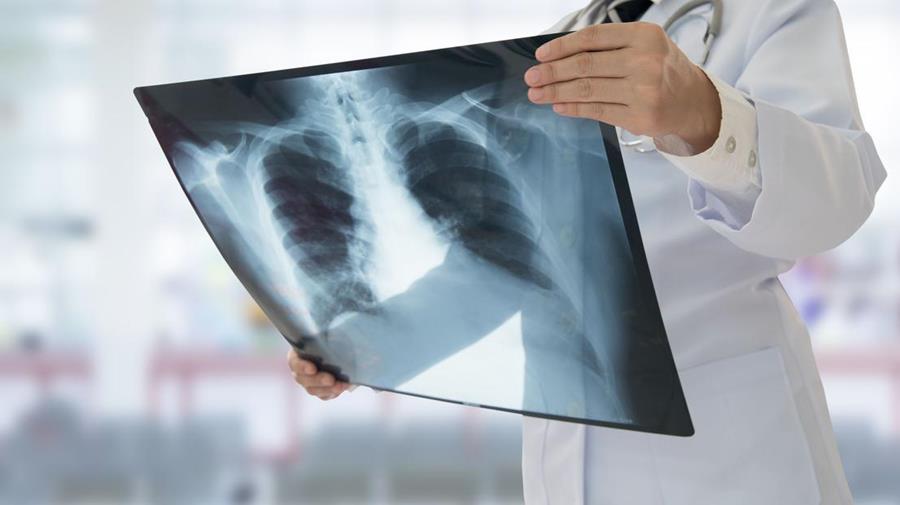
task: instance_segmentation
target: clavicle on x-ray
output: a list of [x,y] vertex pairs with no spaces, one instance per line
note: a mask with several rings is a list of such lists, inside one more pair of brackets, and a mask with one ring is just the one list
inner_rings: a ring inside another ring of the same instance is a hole
[[300,353],[344,380],[385,390],[556,419],[686,436],[692,428],[651,284],[614,131],[587,120],[564,118],[528,101],[522,76],[544,36],[318,67],[140,88],[135,91],[181,184],[222,255],[282,334]]

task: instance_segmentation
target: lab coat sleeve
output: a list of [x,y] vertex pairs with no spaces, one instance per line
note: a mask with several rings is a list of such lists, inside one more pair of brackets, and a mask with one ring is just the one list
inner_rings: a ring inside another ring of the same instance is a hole
[[728,208],[727,196],[718,195],[693,178],[688,185],[691,204],[700,219],[741,248],[765,256],[784,259],[796,259],[833,248],[851,236],[863,223],[873,208],[875,195],[886,175],[871,138],[862,128],[839,14],[833,2],[826,0],[771,0],[762,5],[747,47],[748,61],[734,87],[755,102],[758,130],[758,160],[762,187],[745,222],[730,220],[714,208]]
[[[758,128],[756,111],[750,100],[737,90],[713,76],[708,75],[719,94],[722,112],[719,136],[711,147],[704,152],[691,156],[679,156],[660,151],[662,155],[680,169],[715,198],[703,198],[704,207],[694,209],[701,218],[709,216],[734,228],[747,223],[761,189],[758,159]],[[702,188],[695,184],[690,187],[694,193]]]

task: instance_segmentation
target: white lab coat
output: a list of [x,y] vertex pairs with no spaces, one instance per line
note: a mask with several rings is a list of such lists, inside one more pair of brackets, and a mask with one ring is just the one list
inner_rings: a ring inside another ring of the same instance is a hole
[[[849,238],[868,216],[885,173],[870,136],[862,129],[838,10],[831,0],[725,0],[723,26],[706,66],[707,71],[754,99],[757,114],[759,161],[763,186],[748,222],[727,225],[717,212],[707,212],[708,191],[657,153],[644,154],[622,150],[654,283],[696,431],[692,438],[676,438],[524,417],[523,436],[523,474],[527,504],[656,505],[774,505],[851,504],[852,500],[842,468],[808,332],[776,276],[790,268],[794,260],[830,249]],[[704,24],[686,23],[674,37],[691,58],[699,59]],[[661,24],[687,0],[663,0],[650,9],[642,20]]]

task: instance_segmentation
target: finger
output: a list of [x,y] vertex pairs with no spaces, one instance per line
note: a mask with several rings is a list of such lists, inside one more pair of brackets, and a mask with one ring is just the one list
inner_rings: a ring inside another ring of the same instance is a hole
[[314,375],[309,375],[294,373],[293,377],[297,383],[304,387],[324,386],[329,387],[333,385],[337,382],[332,374],[326,372],[322,372]]
[[299,385],[305,388],[316,385],[316,383],[312,377],[304,374],[299,374],[295,372],[291,374],[295,382]]
[[583,78],[570,81],[529,89],[528,96],[531,101],[537,103],[556,103],[593,102],[627,104],[631,101],[632,89],[623,78]]
[[305,376],[306,382],[309,386],[318,387],[330,387],[334,385],[338,382],[333,375],[327,372],[321,372],[311,376]]
[[582,52],[591,51],[601,51],[619,49],[629,46],[634,36],[635,24],[597,24],[549,41],[538,48],[535,53],[535,57],[542,62],[557,60]]
[[630,75],[628,70],[631,60],[631,49],[618,49],[620,50],[582,52],[562,59],[536,65],[529,69],[525,74],[525,82],[530,86],[539,86],[557,82],[567,81],[582,77],[625,77]]
[[352,389],[354,386],[346,382],[339,382],[334,385],[325,387],[321,386],[316,386],[305,389],[310,394],[316,396],[336,397],[345,392]]
[[616,104],[592,102],[593,103],[557,103],[553,105],[554,112],[564,116],[586,118],[604,122],[616,126],[624,126],[629,121],[630,117],[629,107],[621,104]]
[[329,392],[323,392],[315,394],[311,394],[311,396],[315,396],[321,400],[325,401],[333,399],[337,397],[337,395]]
[[293,372],[297,374],[314,375],[318,372],[316,365],[310,361],[299,357],[293,349],[289,352],[288,365]]
[[293,371],[295,362],[299,359],[299,357],[296,351],[292,346],[288,348],[286,359],[287,358],[289,368]]
[[307,393],[313,396],[334,398],[344,392],[344,388],[339,385],[328,387],[312,387],[306,389]]

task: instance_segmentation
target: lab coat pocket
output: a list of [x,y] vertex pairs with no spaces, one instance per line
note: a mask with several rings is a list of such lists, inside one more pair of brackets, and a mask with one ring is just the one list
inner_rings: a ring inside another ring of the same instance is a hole
[[774,347],[732,358],[719,360],[682,371],[680,375],[696,432],[692,438],[656,437],[653,442],[654,458],[660,481],[660,491],[668,505],[728,504],[733,505],[773,505],[777,504],[808,505],[820,503],[819,490],[805,434],[796,409],[779,349]]

